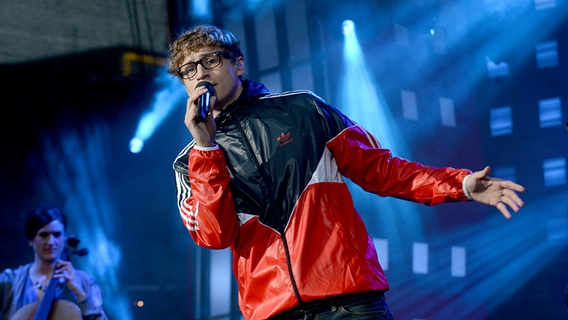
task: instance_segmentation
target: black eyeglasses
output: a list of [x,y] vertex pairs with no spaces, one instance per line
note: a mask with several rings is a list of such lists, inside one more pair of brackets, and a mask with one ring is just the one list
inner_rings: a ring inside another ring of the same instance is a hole
[[228,58],[232,58],[232,56],[229,52],[225,51],[219,51],[217,52],[209,53],[197,61],[187,63],[181,66],[177,69],[177,73],[181,78],[186,79],[191,79],[196,75],[197,71],[197,65],[200,64],[206,69],[212,69],[218,67],[222,61],[222,57]]

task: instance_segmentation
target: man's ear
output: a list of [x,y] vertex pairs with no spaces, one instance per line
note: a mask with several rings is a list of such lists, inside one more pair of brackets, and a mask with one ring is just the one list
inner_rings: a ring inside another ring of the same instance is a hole
[[239,57],[236,61],[235,63],[237,68],[237,74],[240,76],[244,74],[245,72],[245,68],[244,61],[243,57]]

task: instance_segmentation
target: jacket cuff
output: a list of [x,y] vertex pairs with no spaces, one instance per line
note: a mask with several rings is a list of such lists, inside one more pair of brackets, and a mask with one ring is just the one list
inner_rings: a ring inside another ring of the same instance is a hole
[[81,301],[77,302],[77,304],[79,307],[83,315],[87,314],[89,310],[91,310],[96,307],[96,303],[95,302],[90,295],[87,298]]
[[467,188],[466,183],[469,178],[470,178],[471,174],[468,174],[464,179],[462,183],[462,188],[465,195],[469,200],[473,200],[473,199]]
[[212,147],[201,147],[196,145],[192,148],[200,151],[213,151],[219,149],[219,146],[217,144]]

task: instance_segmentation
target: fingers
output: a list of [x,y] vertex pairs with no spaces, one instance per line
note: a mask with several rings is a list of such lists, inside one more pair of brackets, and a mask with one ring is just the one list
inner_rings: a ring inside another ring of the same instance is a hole
[[214,145],[214,141],[216,129],[213,112],[217,98],[213,95],[210,101],[211,105],[211,109],[206,118],[205,121],[198,120],[198,105],[197,101],[207,90],[205,87],[201,86],[195,89],[195,90],[187,100],[184,122],[191,135],[195,141],[197,146],[206,147],[210,147]]
[[498,200],[501,203],[510,207],[513,211],[518,212],[520,208],[524,206],[524,202],[522,200],[515,191],[520,192],[524,192],[524,187],[510,181],[502,181],[499,187],[502,190]]
[[207,92],[206,88],[202,86],[196,88],[188,98],[187,100],[186,107],[186,120],[185,118],[186,125],[195,124],[198,111],[197,102],[200,96],[201,96]]
[[186,110],[184,122],[187,128],[191,131],[195,127],[201,125],[201,123],[206,122],[213,121],[213,111],[217,99],[215,95],[210,98],[210,109],[205,121],[200,121],[199,113],[198,100],[201,96],[208,91],[203,87],[198,87],[187,100],[186,106]]
[[190,128],[196,124],[196,117],[197,119],[198,110],[197,106],[195,102],[196,100],[190,97],[187,101],[186,106],[186,112],[184,121],[189,130]]
[[516,213],[518,213],[520,210],[520,206],[514,201],[510,198],[504,198],[499,202],[498,202],[496,206],[503,214],[503,209],[509,213],[509,208],[515,212]]
[[503,188],[513,190],[519,192],[524,192],[525,190],[525,188],[521,185],[518,184],[511,181],[501,181],[502,185]]
[[487,165],[484,169],[477,171],[473,173],[476,177],[478,179],[484,179],[488,177],[490,172],[490,167],[488,166]]
[[488,167],[487,165],[484,169],[477,171],[473,172],[470,179],[468,179],[467,184],[468,190],[471,192],[476,190],[480,187],[482,187],[478,184],[485,182],[487,180],[497,180],[497,179],[489,177],[490,169],[489,165]]
[[192,94],[188,97],[187,110],[188,111],[191,109],[195,109],[197,112],[197,107],[198,103],[197,102],[199,98],[203,95],[209,91],[204,86],[200,86],[194,90]]
[[500,200],[495,206],[502,214],[505,218],[510,219],[511,215],[508,208],[512,209],[516,213],[520,212],[520,208],[524,206],[524,203],[518,195],[513,191],[509,189],[505,189],[502,196],[501,196]]
[[511,215],[506,206],[503,202],[498,202],[500,203],[497,203],[496,207],[506,219],[510,219],[511,217]]
[[56,267],[54,276],[57,278],[64,278],[69,279],[69,278],[74,276],[75,270],[71,262],[67,261],[59,260],[57,264],[57,269]]
[[519,209],[520,208],[524,206],[524,202],[523,201],[513,190],[509,189],[505,189],[504,191],[503,189],[503,201],[516,211],[517,213]]
[[491,171],[491,170],[490,166],[486,166],[482,171],[481,169],[482,178],[484,178],[488,177]]
[[57,267],[73,267],[72,263],[70,261],[62,260],[58,260],[57,265]]

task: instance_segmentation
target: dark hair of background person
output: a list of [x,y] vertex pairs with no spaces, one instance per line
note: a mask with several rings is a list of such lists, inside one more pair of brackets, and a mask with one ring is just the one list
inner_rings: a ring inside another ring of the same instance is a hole
[[25,232],[26,238],[30,240],[35,237],[39,229],[53,221],[56,220],[60,221],[63,225],[65,231],[67,227],[67,219],[65,215],[61,209],[53,205],[49,204],[42,204],[37,207],[28,213],[25,224]]

